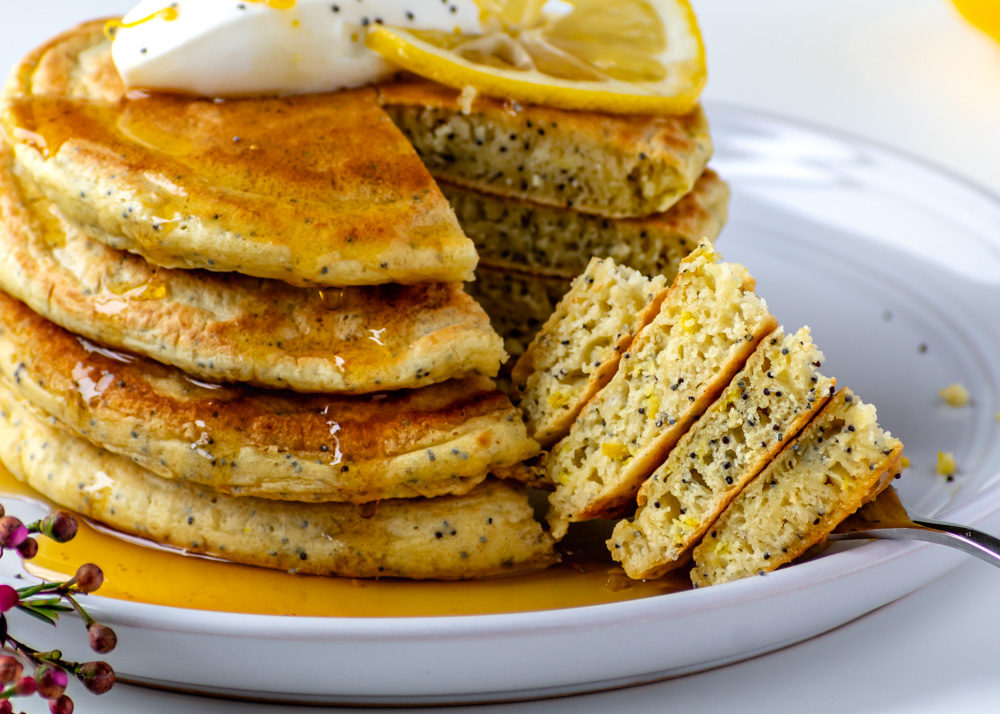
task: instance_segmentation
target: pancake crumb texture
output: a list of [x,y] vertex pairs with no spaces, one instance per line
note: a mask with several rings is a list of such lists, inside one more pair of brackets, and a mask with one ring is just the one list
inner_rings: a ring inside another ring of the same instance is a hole
[[141,357],[107,350],[65,331],[0,292],[0,377],[20,396],[95,445],[125,456],[160,476],[205,484],[220,492],[285,500],[367,502],[387,499],[467,493],[494,468],[511,466],[537,453],[537,445],[526,436],[524,423],[510,402],[486,377],[455,380],[417,390],[386,392],[371,396],[304,395],[232,385],[213,385],[194,381],[182,372]]
[[726,506],[828,400],[835,390],[835,381],[818,372],[824,356],[813,344],[807,327],[787,337],[780,328],[763,341],[725,391],[678,442],[667,459],[643,485],[637,497],[640,506],[633,521],[619,521],[608,544],[611,554],[631,578],[655,578],[688,562],[691,551]]
[[571,288],[513,369],[512,376],[520,407],[524,411],[529,434],[544,447],[565,436],[584,404],[611,379],[617,369],[622,354],[631,343],[633,337],[656,313],[668,290],[668,282],[662,275],[649,280],[635,270],[615,265],[614,260],[593,258],[584,273],[574,280]]
[[540,276],[514,271],[482,267],[476,270],[476,280],[465,284],[465,290],[482,308],[489,317],[491,326],[503,338],[503,349],[515,360],[525,352],[534,336],[551,316],[572,285],[572,279]]
[[832,399],[818,416],[728,506],[702,542],[693,550],[694,562],[691,577],[696,586],[712,585],[771,571],[805,553],[811,546],[823,542],[837,525],[864,504],[877,496],[900,470],[902,444],[878,426],[876,408],[863,402],[844,388]]
[[58,504],[124,532],[197,553],[215,556],[234,562],[302,573],[351,577],[399,577],[417,579],[461,579],[501,575],[541,568],[555,562],[551,539],[534,519],[522,485],[489,480],[468,494],[430,499],[381,502],[372,516],[349,504],[304,504],[225,496],[195,484],[159,478],[123,457],[98,448],[35,417],[0,386],[0,460],[18,478]]
[[472,374],[496,375],[505,356],[501,338],[491,329],[487,314],[463,291],[460,283],[311,289],[236,274],[155,268],[139,257],[95,241],[66,221],[25,172],[18,170],[4,141],[0,143],[0,288],[27,304],[35,311],[71,331],[110,346],[136,352],[211,381],[246,382],[301,391],[358,393],[423,386]]
[[591,112],[572,112],[536,105],[524,105],[478,96],[467,113],[459,107],[458,92],[429,82],[403,81],[378,86],[383,105],[414,147],[434,177],[485,192],[608,217],[640,217],[665,212],[691,190],[713,152],[707,120],[701,108],[685,116],[608,115]]
[[547,474],[557,487],[550,499],[548,519],[556,539],[564,536],[569,522],[624,515],[634,504],[640,484],[660,465],[676,442],[726,387],[762,339],[778,326],[763,300],[753,293],[754,281],[744,266],[724,262],[707,242],[686,258],[656,318],[640,332],[623,356],[617,374],[583,409],[566,437],[554,446],[547,461]]
[[572,279],[584,271],[591,256],[612,258],[617,264],[627,266],[647,275],[664,275],[669,282],[676,274],[680,261],[703,239],[715,241],[726,221],[729,188],[712,170],[706,170],[689,193],[665,213],[638,219],[612,219],[585,214],[571,209],[551,207],[525,200],[502,198],[445,183],[440,186],[456,212],[463,230],[476,245],[480,257],[479,266],[515,270],[540,275]]

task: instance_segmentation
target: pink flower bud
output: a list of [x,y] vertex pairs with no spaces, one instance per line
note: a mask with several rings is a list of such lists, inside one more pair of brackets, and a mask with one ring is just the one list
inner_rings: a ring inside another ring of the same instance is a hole
[[58,698],[49,701],[49,709],[51,714],[73,714],[74,708],[74,703],[68,696],[63,695]]
[[18,592],[12,587],[8,585],[0,585],[0,612],[7,612],[18,605],[20,601]]
[[36,681],[31,677],[26,677],[21,678],[15,685],[15,691],[17,696],[29,696],[35,693],[37,689]]
[[114,650],[117,644],[117,637],[115,632],[110,628],[98,622],[94,622],[88,628],[88,632],[89,642],[91,649],[100,654],[106,654]]
[[77,588],[80,592],[88,593],[98,590],[103,583],[103,573],[99,567],[92,563],[86,563],[78,568],[77,572],[74,578]]
[[9,548],[13,548],[19,545],[28,537],[28,533],[27,529],[19,519],[11,516],[4,516],[0,521],[0,547]]
[[36,539],[28,537],[22,543],[17,546],[17,549],[22,558],[26,560],[30,560],[36,556],[38,551],[38,544]]
[[46,518],[43,522],[45,534],[56,542],[63,543],[70,541],[74,538],[78,530],[78,525],[76,519],[69,513],[65,511],[59,511]]
[[20,662],[14,656],[2,656],[0,659],[0,684],[9,684],[17,680],[22,676],[23,668]]
[[35,678],[39,695],[46,699],[57,699],[63,695],[68,684],[68,678],[66,672],[56,667],[48,665],[43,665],[35,671]]
[[113,669],[106,662],[100,661],[82,663],[78,668],[76,674],[88,691],[98,695],[103,694],[111,689],[115,681],[115,677]]

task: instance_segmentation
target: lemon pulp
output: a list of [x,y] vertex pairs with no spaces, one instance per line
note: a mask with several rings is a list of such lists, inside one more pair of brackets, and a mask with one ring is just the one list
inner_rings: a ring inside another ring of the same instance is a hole
[[472,88],[487,95],[571,109],[606,111],[620,113],[683,113],[694,109],[706,78],[703,43],[688,0],[571,0],[554,3],[543,0],[478,0],[484,32],[476,35],[437,31],[414,31],[382,26],[372,27],[366,40],[369,47],[409,71],[457,89]]

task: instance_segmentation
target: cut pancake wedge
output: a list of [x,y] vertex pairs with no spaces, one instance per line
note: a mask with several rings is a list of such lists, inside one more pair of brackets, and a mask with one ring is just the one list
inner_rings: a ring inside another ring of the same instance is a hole
[[545,567],[556,560],[550,538],[535,521],[523,487],[506,482],[486,482],[465,496],[381,502],[372,516],[349,504],[304,504],[225,496],[195,484],[160,478],[123,457],[98,448],[34,416],[0,384],[0,461],[18,478],[58,504],[125,533],[195,553],[216,556],[234,562],[302,573],[351,577],[398,577],[418,579],[461,579],[502,575]]
[[899,472],[903,445],[878,425],[875,408],[862,402],[847,389],[842,389],[806,428],[731,502],[693,553],[692,581],[697,586],[713,585],[774,570],[805,553],[810,547],[823,542],[838,524],[880,493]]
[[616,265],[613,260],[593,258],[585,271],[573,281],[571,288],[513,368],[511,378],[531,436],[545,448],[566,435],[583,406],[611,379],[618,368],[622,353],[627,350],[635,334],[655,316],[668,292],[668,281],[662,276],[650,279],[631,269]]
[[650,276],[661,275],[672,280],[682,259],[703,239],[715,242],[727,220],[728,186],[710,168],[699,177],[692,190],[666,212],[644,218],[612,219],[585,214],[571,209],[548,206],[522,199],[505,198],[441,182],[441,188],[456,212],[463,230],[476,245],[480,257],[479,268],[519,271],[543,276],[572,279],[584,271],[591,257],[606,258]]
[[712,146],[707,119],[700,107],[682,116],[644,116],[566,111],[539,105],[514,105],[487,97],[477,97],[465,112],[458,92],[430,82],[407,80],[378,86],[380,101],[436,178],[483,192],[609,217],[640,217],[665,212],[691,190],[711,156]]
[[473,374],[495,375],[505,357],[501,339],[491,328],[486,313],[455,283],[408,286],[383,286],[317,290],[234,274],[154,268],[138,256],[113,249],[91,238],[67,222],[25,173],[18,170],[8,149],[0,137],[0,288],[59,325],[102,344],[143,354],[209,381],[245,382],[310,392],[362,392],[418,387]]
[[567,436],[554,446],[546,463],[547,476],[556,486],[547,517],[557,539],[564,535],[570,522],[625,515],[634,504],[639,487],[663,461],[681,436],[722,392],[760,342],[778,326],[763,300],[753,293],[754,281],[744,266],[724,262],[706,242],[685,259],[658,314],[638,335],[624,354],[614,377],[582,410]]
[[608,544],[613,558],[621,563],[629,577],[637,579],[655,578],[688,562],[692,550],[726,506],[793,436],[824,406],[835,390],[835,381],[818,373],[824,355],[812,344],[808,328],[786,337],[780,328],[761,343],[731,384],[681,439],[665,461],[643,485],[637,497],[640,506],[633,521],[619,521]]
[[455,380],[417,390],[401,390],[362,396],[301,394],[231,385],[221,386],[194,381],[181,371],[135,355],[113,352],[76,336],[37,315],[22,304],[0,293],[0,377],[21,397],[95,445],[126,457],[161,476],[203,484],[220,492],[285,500],[369,502],[383,499],[468,493],[491,469],[511,466],[537,453],[537,445],[526,436],[524,424],[506,396],[486,378]]

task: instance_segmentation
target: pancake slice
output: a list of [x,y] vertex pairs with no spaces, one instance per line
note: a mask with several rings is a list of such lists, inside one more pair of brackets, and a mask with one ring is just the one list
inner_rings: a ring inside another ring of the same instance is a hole
[[301,573],[365,578],[392,577],[453,580],[510,574],[544,567],[556,561],[551,539],[534,519],[523,486],[490,480],[464,496],[381,502],[372,516],[349,504],[306,504],[224,496],[195,484],[160,478],[125,458],[96,447],[36,417],[0,385],[0,460],[15,476],[60,505],[123,532],[195,553],[217,556],[229,561]]
[[114,248],[136,252],[160,267],[230,271],[302,285],[344,286],[392,283],[409,284],[469,280],[477,260],[473,244],[463,235],[452,210],[409,143],[380,106],[371,88],[289,97],[215,100],[170,94],[127,94],[111,60],[111,43],[103,36],[103,22],[89,22],[65,33],[27,55],[4,88],[2,123],[18,159],[67,219]]
[[507,198],[517,198],[607,217],[641,217],[664,212],[689,193],[711,157],[712,147],[707,119],[700,108],[685,116],[618,115],[568,111],[537,105],[526,105],[478,96],[467,107],[457,91],[423,80],[408,79],[377,86],[381,101],[435,178]]
[[611,219],[586,214],[570,209],[547,206],[527,200],[499,197],[452,184],[440,183],[441,188],[456,212],[460,225],[476,246],[479,256],[479,268],[520,271],[550,277],[571,279],[583,272],[592,256],[613,258],[617,264],[632,268],[646,275],[663,275],[670,281],[675,276],[680,262],[703,238],[714,242],[726,222],[729,188],[712,170],[706,170],[690,192],[666,212],[645,218]]
[[280,281],[204,271],[156,269],[139,257],[94,241],[66,221],[26,174],[15,167],[9,150],[0,137],[0,288],[31,306],[33,310],[73,332],[109,346],[140,353],[209,381],[244,382],[311,392],[365,393],[387,389],[414,388],[469,375],[496,375],[505,356],[501,339],[490,327],[488,317],[457,283],[324,289],[297,288]]
[[220,386],[194,381],[181,371],[139,356],[109,351],[54,325],[0,292],[0,376],[21,397],[95,445],[124,456],[160,476],[204,484],[220,492],[284,500],[369,502],[384,499],[466,493],[483,480],[490,469],[511,466],[538,453],[536,443],[526,437],[524,423],[505,395],[486,378],[455,380],[417,390],[393,391],[364,396],[304,395],[240,386]]
[[788,336],[779,328],[756,350],[726,390],[679,441],[666,460],[643,485],[637,497],[640,506],[633,521],[619,521],[608,544],[613,558],[621,563],[630,578],[653,579],[689,561],[690,553],[731,500],[825,404],[835,391],[835,381],[818,373],[824,355],[812,344],[808,327]]
[[623,352],[628,349],[636,333],[655,317],[668,291],[668,282],[662,275],[649,280],[636,271],[617,265],[610,259],[593,258],[585,272],[574,280],[571,288],[513,368],[511,375],[520,408],[524,411],[529,434],[545,448],[565,436],[585,403],[610,381],[618,367]]
[[842,389],[805,429],[734,499],[712,527],[708,535],[693,551],[692,582],[698,587],[717,584],[771,571],[803,554],[812,546],[823,542],[838,524],[880,493],[899,472],[903,444],[879,427],[875,408],[862,402],[847,389]]
[[546,474],[557,487],[551,496],[548,518],[554,536],[561,539],[571,522],[624,515],[633,507],[640,486],[663,461],[679,439],[729,384],[761,341],[778,326],[765,301],[753,293],[754,281],[744,266],[726,262],[705,242],[686,259],[656,317],[642,329],[624,354],[614,378],[585,405],[567,436],[554,446],[546,463]]

